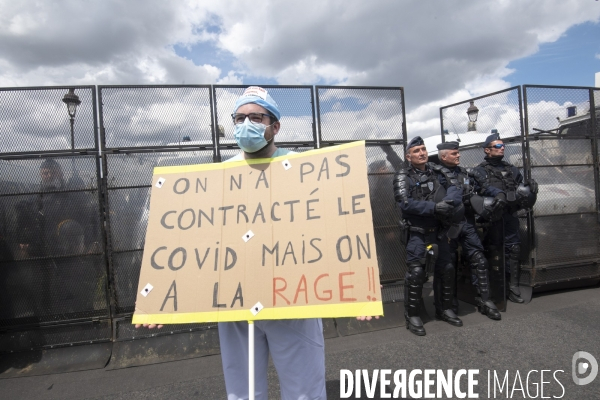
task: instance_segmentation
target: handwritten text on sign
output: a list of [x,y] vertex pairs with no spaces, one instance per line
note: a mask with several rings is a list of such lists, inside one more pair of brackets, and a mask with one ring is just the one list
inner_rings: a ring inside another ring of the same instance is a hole
[[[134,323],[171,323],[371,315],[382,315],[382,310],[372,218],[369,200],[364,142],[355,143],[268,159],[215,164],[155,168],[149,220],[141,271]],[[259,302],[263,308],[254,314],[249,310]],[[147,285],[153,288],[151,292],[143,293]]]

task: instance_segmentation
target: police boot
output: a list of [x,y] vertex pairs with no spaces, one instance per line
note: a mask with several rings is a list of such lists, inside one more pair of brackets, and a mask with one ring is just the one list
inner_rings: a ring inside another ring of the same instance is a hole
[[425,273],[420,264],[416,265],[409,265],[409,270],[405,279],[404,292],[405,311],[406,329],[418,336],[424,336],[426,333],[420,316],[420,306],[422,295],[423,284]]
[[454,292],[454,268],[451,263],[444,267],[443,279],[437,279],[442,282],[436,287],[434,283],[434,292],[437,288],[439,292],[441,287],[441,303],[438,307],[436,303],[436,313],[435,315],[436,319],[444,321],[454,326],[459,327],[463,325],[462,321],[457,316],[452,309],[452,305]]
[[491,319],[496,320],[501,320],[501,315],[499,311],[493,302],[489,300],[484,301],[481,297],[476,297],[475,299],[477,306],[479,312],[484,315]]
[[488,264],[486,259],[482,252],[476,252],[471,259],[471,265],[472,271],[477,275],[477,284],[476,286],[479,297],[475,298],[479,312],[491,319],[496,320],[501,320],[501,315],[494,303],[490,300]]
[[414,334],[418,336],[425,336],[426,332],[424,328],[423,323],[420,317],[419,316],[415,316],[411,317],[405,312],[406,329],[407,329]]
[[524,303],[524,300],[519,296],[521,295],[519,287],[519,279],[520,267],[518,259],[513,259],[513,255],[511,253],[511,259],[509,260],[510,270],[510,282],[509,287],[508,298],[511,302],[520,303]]

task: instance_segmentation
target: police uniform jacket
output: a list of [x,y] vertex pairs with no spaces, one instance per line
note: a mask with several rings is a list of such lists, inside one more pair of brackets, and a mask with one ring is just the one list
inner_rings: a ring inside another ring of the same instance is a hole
[[478,192],[484,196],[494,197],[498,194],[502,192],[506,194],[511,191],[515,191],[519,184],[523,182],[523,176],[517,167],[505,161],[498,157],[485,157],[484,161],[473,169],[473,174],[477,182],[481,187]]
[[[406,178],[408,182],[407,199],[399,203],[404,218],[413,226],[424,228],[437,227],[438,223],[434,213],[436,202],[446,200],[453,200],[455,206],[462,202],[462,187],[450,183],[439,169],[442,167],[428,162],[424,171],[415,168],[411,165],[406,172]],[[440,191],[437,196],[436,191]]]

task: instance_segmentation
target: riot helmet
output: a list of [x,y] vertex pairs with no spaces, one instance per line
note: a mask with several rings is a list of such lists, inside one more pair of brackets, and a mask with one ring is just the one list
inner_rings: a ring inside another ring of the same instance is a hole
[[537,194],[532,192],[530,186],[520,183],[516,191],[517,199],[518,205],[519,203],[520,208],[525,209],[532,208],[537,200]]
[[493,222],[498,220],[502,218],[503,209],[496,206],[494,197],[485,197],[477,195],[473,195],[470,200],[470,204],[475,212],[480,218],[481,220]]

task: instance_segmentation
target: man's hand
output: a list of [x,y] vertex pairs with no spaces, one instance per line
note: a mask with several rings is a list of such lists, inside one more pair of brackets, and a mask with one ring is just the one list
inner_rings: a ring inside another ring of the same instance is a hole
[[436,203],[434,210],[434,212],[435,216],[441,219],[449,218],[452,214],[454,210],[453,201],[454,200],[445,200],[440,202]]
[[[378,319],[381,317],[377,316],[373,316],[375,317],[369,316],[358,316],[355,318],[359,321],[369,321],[373,318]],[[380,288],[383,288],[382,284],[381,286],[380,284]]]
[[[165,325],[161,324],[135,324],[135,328],[138,329],[143,326],[143,327],[151,329],[157,328],[160,329]],[[136,304],[135,302],[134,305]]]
[[135,327],[137,329],[141,327],[142,326],[146,328],[152,329],[156,328],[160,329],[165,325],[159,324],[136,324]]
[[530,179],[529,179],[525,182],[525,186],[529,186],[530,188],[531,193],[536,194],[538,193],[538,183],[532,178]]
[[379,316],[373,316],[375,317],[369,316],[357,316],[356,319],[360,321],[370,321],[372,318],[379,319]]

